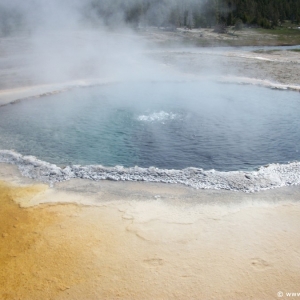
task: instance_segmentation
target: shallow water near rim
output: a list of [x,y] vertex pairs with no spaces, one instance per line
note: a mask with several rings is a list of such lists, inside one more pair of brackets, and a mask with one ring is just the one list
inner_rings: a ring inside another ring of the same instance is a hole
[[33,155],[43,160],[60,165],[77,164],[100,164],[106,166],[122,165],[126,167],[136,166],[147,167],[153,166],[166,169],[182,169],[188,167],[196,167],[223,171],[242,170],[250,170],[268,163],[284,163],[300,159],[300,122],[299,118],[300,106],[299,92],[273,90],[262,87],[215,83],[202,81],[186,82],[132,82],[77,89],[60,94],[27,100],[0,108],[0,149],[13,149],[25,155]]

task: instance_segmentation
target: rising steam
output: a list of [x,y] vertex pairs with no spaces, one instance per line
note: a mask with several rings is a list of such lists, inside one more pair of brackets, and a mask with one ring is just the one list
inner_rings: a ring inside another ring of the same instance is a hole
[[26,39],[16,46],[21,63],[26,65],[24,77],[34,84],[62,82],[73,80],[99,78],[110,78],[114,80],[131,79],[157,79],[161,76],[166,76],[164,68],[154,63],[142,54],[147,50],[141,38],[134,34],[133,27],[150,26],[154,24],[165,25],[169,23],[173,8],[188,12],[192,6],[200,5],[203,1],[189,1],[183,4],[177,0],[152,1],[148,0],[127,0],[123,1],[95,0],[84,1],[76,0],[55,0],[47,1],[30,0],[26,1],[14,0],[0,0],[0,35],[7,36],[25,35]]

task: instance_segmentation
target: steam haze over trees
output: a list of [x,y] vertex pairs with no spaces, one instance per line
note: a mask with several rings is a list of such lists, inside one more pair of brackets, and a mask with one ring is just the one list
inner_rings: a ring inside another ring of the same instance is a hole
[[300,23],[300,0],[188,0],[184,1],[176,0],[133,0],[108,2],[103,0],[94,0],[89,4],[89,8],[106,22],[112,25],[119,20],[115,15],[122,11],[124,20],[128,23],[133,25],[148,26],[170,26],[179,27],[183,26],[190,27],[211,27],[220,23],[232,26],[239,20],[248,25],[255,25],[267,28],[273,27],[286,20],[290,20],[294,23]]
[[[78,0],[72,1],[68,0],[47,2],[34,0],[23,1],[13,0],[0,0],[0,35],[7,35],[17,30],[29,28],[34,28],[36,21],[43,19],[43,13],[49,9],[51,10],[51,5],[55,3],[62,7],[62,15],[67,9],[76,10],[78,17],[77,21],[82,23],[99,24],[115,27],[121,26],[125,23],[133,27],[157,26],[158,27],[163,26],[196,28],[201,27],[211,27],[221,24],[228,26],[234,26],[237,22],[241,22],[246,25],[251,26],[258,26],[266,28],[271,28],[278,25],[285,20],[289,20],[293,23],[300,24],[300,0],[187,0],[185,1],[177,0],[96,0],[83,1]],[[64,18],[68,18],[67,14]]]

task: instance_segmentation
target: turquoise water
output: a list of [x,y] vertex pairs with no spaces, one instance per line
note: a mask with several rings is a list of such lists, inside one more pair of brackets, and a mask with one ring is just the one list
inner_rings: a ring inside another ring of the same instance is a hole
[[78,88],[68,92],[40,98],[34,98],[0,108],[0,149],[13,149],[23,154],[35,156],[43,160],[60,165],[77,164],[101,164],[105,166],[122,165],[128,167],[137,165],[141,167],[155,167],[171,169],[181,169],[187,167],[196,167],[226,171],[237,170],[250,170],[268,163],[285,163],[290,161],[299,160],[300,123],[299,119],[300,107],[300,96],[298,92],[273,90],[261,87],[244,85],[222,84],[200,81],[202,82],[160,82],[124,83],[86,88]]

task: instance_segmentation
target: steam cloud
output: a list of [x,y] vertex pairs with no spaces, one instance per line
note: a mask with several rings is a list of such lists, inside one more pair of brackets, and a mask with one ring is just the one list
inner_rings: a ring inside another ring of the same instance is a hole
[[29,0],[25,1],[15,0],[0,0],[0,33],[4,34],[8,34],[21,29],[26,30],[38,30],[47,28],[58,29],[63,27],[67,28],[90,25],[103,25],[115,27],[121,27],[126,23],[134,26],[141,25],[165,26],[169,24],[172,18],[174,24],[174,17],[179,23],[183,22],[182,18],[186,17],[193,12],[199,11],[208,0],[188,0],[183,2],[179,0],[116,0],[112,1],[108,0],[64,0],[60,1],[56,0],[47,1],[43,0]]
[[[162,24],[167,22],[166,17],[173,7],[183,4],[176,0],[155,1],[143,0],[126,0],[122,1],[96,0],[83,1],[77,0],[53,0],[49,1],[43,0],[0,0],[0,34],[13,37],[23,33],[27,37],[23,44],[15,46],[20,48],[17,52],[21,62],[26,65],[26,76],[32,83],[51,83],[72,80],[104,77],[116,79],[125,78],[153,78],[158,79],[159,76],[165,76],[162,71],[143,55],[145,48],[141,39],[132,33],[132,25],[157,23]],[[135,12],[144,8],[143,17]]]
[[55,0],[48,1],[44,0],[0,0],[0,35],[12,37],[25,35],[26,39],[16,39],[15,53],[19,59],[14,58],[14,63],[25,66],[19,74],[23,79],[23,85],[31,84],[60,83],[74,80],[103,78],[115,80],[132,79],[158,80],[171,75],[166,73],[166,68],[144,55],[150,49],[141,35],[135,34],[134,28],[143,28],[149,26],[168,26],[175,23],[182,25],[189,22],[192,13],[199,11],[212,3],[211,0],[188,0],[183,2],[179,0]]

